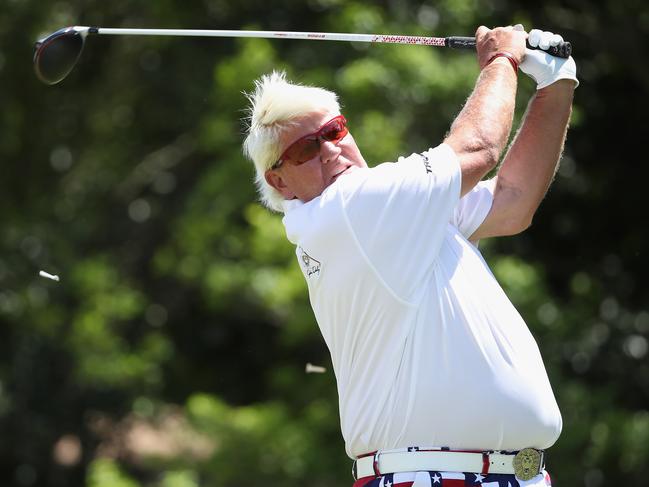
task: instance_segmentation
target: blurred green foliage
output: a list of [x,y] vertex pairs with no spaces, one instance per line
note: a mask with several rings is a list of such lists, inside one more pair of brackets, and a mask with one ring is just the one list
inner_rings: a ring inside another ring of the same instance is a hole
[[[185,2],[6,0],[0,6],[0,159],[3,170],[0,206],[0,477],[5,486],[144,487],[350,485],[349,467],[339,430],[336,389],[333,374],[305,375],[304,363],[331,364],[311,312],[305,286],[279,217],[256,204],[252,167],[241,154],[246,98],[257,76],[281,68],[297,81],[327,86],[338,92],[355,138],[371,165],[439,143],[470,90],[478,71],[472,54],[420,47],[276,40],[106,37],[91,38],[77,67],[63,83],[49,87],[38,83],[30,66],[34,39],[67,25],[289,30],[448,35],[470,35],[480,23],[490,26],[518,23],[560,32],[573,43],[581,80],[564,160],[554,185],[530,229],[520,236],[483,242],[484,254],[538,339],[564,418],[564,433],[548,455],[555,486],[643,485],[649,473],[649,307],[647,243],[649,230],[642,196],[648,171],[635,148],[642,136],[640,114],[647,112],[649,7],[637,1],[605,2],[599,10],[577,1],[536,3],[482,0],[406,1],[279,0],[275,2],[208,0]],[[517,119],[521,117],[534,83],[521,76]],[[40,269],[62,276],[59,283],[37,277]]]

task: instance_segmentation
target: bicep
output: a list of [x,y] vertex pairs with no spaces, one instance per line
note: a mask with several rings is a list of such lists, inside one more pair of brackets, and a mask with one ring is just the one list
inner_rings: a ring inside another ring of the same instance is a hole
[[522,193],[522,190],[509,182],[501,176],[496,176],[491,181],[494,187],[493,194],[493,201],[489,212],[482,223],[468,239],[474,241],[490,237],[505,236],[518,234],[527,228],[531,222],[527,218],[522,218],[521,213],[516,209]]
[[473,189],[478,184],[488,171],[494,167],[494,161],[497,161],[497,156],[490,151],[479,146],[477,142],[473,144],[464,140],[458,141],[456,137],[449,136],[444,142],[451,147],[455,153],[460,167],[461,175],[461,187],[460,196],[463,197]]

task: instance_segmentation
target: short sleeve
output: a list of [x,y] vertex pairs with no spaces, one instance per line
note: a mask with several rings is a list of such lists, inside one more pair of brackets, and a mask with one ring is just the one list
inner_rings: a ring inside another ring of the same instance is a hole
[[492,205],[495,183],[494,179],[479,182],[470,192],[469,192],[462,197],[456,207],[451,220],[451,224],[457,228],[464,237],[468,239],[479,227],[488,215]]
[[360,249],[374,270],[396,295],[405,300],[409,301],[435,262],[455,208],[458,203],[461,189],[461,172],[458,159],[451,147],[444,144],[420,154],[413,154],[394,163],[385,163],[365,172],[361,181],[349,180],[348,188],[342,187],[345,214]]

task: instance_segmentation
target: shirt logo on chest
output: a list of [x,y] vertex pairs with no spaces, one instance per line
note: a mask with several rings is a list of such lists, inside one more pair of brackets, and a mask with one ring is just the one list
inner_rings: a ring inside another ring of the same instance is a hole
[[312,257],[302,248],[298,246],[298,258],[301,266],[307,279],[314,277],[318,278],[320,273],[321,267],[321,262],[317,260]]

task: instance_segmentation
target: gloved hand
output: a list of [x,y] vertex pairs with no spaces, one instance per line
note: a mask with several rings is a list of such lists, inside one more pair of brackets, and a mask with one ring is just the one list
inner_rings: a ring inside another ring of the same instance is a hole
[[553,33],[536,29],[532,29],[528,35],[528,43],[533,47],[539,47],[539,49],[526,49],[525,57],[519,66],[520,70],[532,78],[537,84],[537,90],[544,88],[561,79],[570,79],[575,81],[575,89],[579,83],[576,77],[576,65],[574,59],[570,57],[566,59],[553,56],[542,50],[557,45],[564,40],[561,36]]

